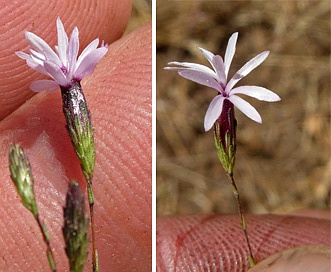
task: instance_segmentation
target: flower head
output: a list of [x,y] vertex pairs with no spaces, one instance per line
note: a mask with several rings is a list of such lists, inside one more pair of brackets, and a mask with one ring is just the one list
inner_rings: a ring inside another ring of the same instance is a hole
[[89,241],[88,234],[89,227],[87,214],[86,214],[84,197],[77,183],[74,179],[69,185],[66,197],[66,204],[63,210],[64,212],[64,225],[62,229],[63,234],[66,246],[65,251],[69,259],[70,271],[83,271],[84,266],[87,258]]
[[29,160],[22,147],[18,144],[11,144],[9,147],[9,166],[12,180],[15,185],[20,196],[22,200],[23,205],[30,211],[31,211],[34,216],[38,216],[38,210],[34,190],[34,179],[32,174]]
[[37,71],[52,78],[52,80],[40,80],[33,82],[30,86],[31,90],[37,92],[45,90],[53,91],[58,89],[59,85],[66,88],[70,87],[73,81],[79,82],[85,77],[92,74],[98,61],[105,55],[109,47],[102,42],[101,47],[97,48],[99,42],[98,38],[94,40],[85,48],[77,59],[79,48],[79,32],[77,27],[74,28],[69,40],[60,18],[57,18],[58,45],[55,47],[55,51],[42,39],[33,33],[26,31],[25,36],[32,49],[30,49],[30,54],[19,51],[15,53],[21,58],[25,59],[28,66]]
[[257,122],[262,123],[261,117],[254,107],[237,95],[240,94],[244,94],[255,98],[261,100],[270,102],[279,101],[280,97],[273,92],[265,88],[257,86],[242,86],[234,88],[238,81],[247,75],[264,61],[269,54],[269,51],[264,51],[246,63],[242,68],[238,70],[232,78],[228,82],[227,80],[229,69],[235,52],[238,35],[236,31],[230,38],[226,50],[224,61],[221,56],[212,53],[202,48],[198,48],[210,63],[213,69],[200,64],[184,62],[169,62],[168,65],[175,65],[175,67],[165,67],[165,69],[178,71],[179,75],[198,83],[212,88],[218,91],[218,93],[211,102],[207,110],[204,121],[204,125],[205,131],[210,130],[215,122],[220,117],[223,107],[224,101],[228,100],[232,103],[248,117]]

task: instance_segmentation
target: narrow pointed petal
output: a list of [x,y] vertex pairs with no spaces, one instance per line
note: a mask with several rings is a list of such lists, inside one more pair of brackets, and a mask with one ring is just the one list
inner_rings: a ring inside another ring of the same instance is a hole
[[53,61],[55,63],[60,66],[61,64],[59,57],[57,55],[45,41],[36,35],[30,32],[25,32],[25,35],[27,40],[31,47],[35,49],[38,52],[44,54],[46,59]]
[[178,74],[185,78],[193,81],[200,84],[205,86],[210,87],[220,92],[222,91],[220,85],[214,77],[212,77],[209,75],[198,71],[190,70],[183,69],[183,70],[178,71]]
[[233,33],[228,42],[228,44],[226,50],[224,59],[225,71],[226,77],[227,77],[229,70],[231,64],[236,50],[236,45],[238,36],[238,32],[234,32],[236,33]]
[[227,93],[234,87],[237,82],[247,75],[254,69],[258,66],[266,59],[269,54],[269,51],[264,51],[249,61],[240,69],[236,72],[236,73],[231,79],[227,85],[226,90],[225,90]]
[[[204,65],[194,63],[182,62],[169,62],[168,65],[176,65],[180,67],[165,67],[164,68],[164,69],[169,70],[181,71],[182,70],[191,70],[200,72],[215,78],[216,79],[218,78],[216,72]],[[179,66],[183,66],[181,67]]]
[[238,96],[234,95],[233,95],[228,98],[241,112],[242,112],[248,117],[253,120],[259,123],[262,123],[262,119],[260,115],[253,106]]
[[42,65],[34,60],[34,59],[30,58],[32,59],[28,59],[27,58],[26,63],[28,66],[36,71],[45,75],[48,75],[48,73],[45,69],[43,63]]
[[15,52],[16,55],[21,58],[25,60],[26,60],[26,64],[31,68],[43,74],[48,75],[48,74],[44,68],[43,63],[41,60],[34,57],[34,52],[37,53],[37,52],[33,50],[29,50],[32,52],[31,55],[25,53],[20,51]]
[[204,125],[205,131],[207,131],[211,129],[215,122],[219,117],[221,114],[223,107],[224,97],[220,95],[217,95],[210,103],[205,116],[204,121]]
[[58,40],[58,44],[57,49],[59,57],[63,65],[67,66],[67,52],[68,41],[68,37],[66,33],[63,25],[62,22],[58,16],[56,23],[57,25]]
[[215,70],[217,74],[219,83],[223,84],[225,87],[226,83],[226,80],[227,76],[226,76],[224,63],[222,57],[218,55],[215,55],[213,58],[213,65]]
[[20,51],[16,51],[15,53],[19,58],[24,59],[26,60],[31,58],[30,55],[24,52]]
[[45,61],[40,54],[34,51],[35,50],[29,50],[31,51],[30,55],[30,59],[27,59],[27,62],[28,66],[44,74],[48,74],[47,73],[44,67],[44,61]]
[[224,85],[226,84],[226,80],[225,69],[222,57],[218,55],[215,55],[209,51],[205,49],[198,47],[198,48],[203,54],[212,66],[217,76],[216,79],[220,82],[224,83]]
[[258,100],[271,102],[280,101],[281,99],[277,94],[265,88],[257,86],[241,86],[231,90],[230,93],[231,95],[236,94],[243,94],[258,99]]
[[85,57],[81,62],[79,66],[76,69],[73,76],[76,80],[80,81],[83,77],[90,75],[94,70],[98,61],[107,53],[108,49],[109,48],[103,47],[99,47],[101,48],[96,49],[85,56]]
[[58,89],[59,89],[59,87],[58,83],[52,80],[38,80],[31,83],[30,88],[32,91],[37,92],[48,90],[50,92],[54,91]]
[[45,69],[52,78],[60,85],[64,87],[68,87],[67,86],[70,82],[70,81],[68,82],[64,74],[61,69],[61,67],[57,66],[57,65],[50,61],[45,61],[44,64]]
[[[83,51],[78,58],[77,62],[76,63],[76,67],[80,67],[79,66],[81,62],[86,56],[87,55],[94,50],[97,49],[98,43],[99,45],[99,40],[98,38],[94,40],[83,50]],[[104,47],[108,47],[106,46],[101,46]]]
[[73,74],[76,67],[76,63],[79,47],[79,34],[78,29],[79,28],[75,27],[72,32],[69,43],[68,48],[68,67],[69,78]]
[[214,69],[213,58],[215,55],[211,52],[207,50],[200,47],[197,47],[202,53],[204,56],[209,62],[213,67]]
[[42,64],[45,59],[45,55],[36,51],[32,49],[30,49],[30,54],[31,58],[38,62]]

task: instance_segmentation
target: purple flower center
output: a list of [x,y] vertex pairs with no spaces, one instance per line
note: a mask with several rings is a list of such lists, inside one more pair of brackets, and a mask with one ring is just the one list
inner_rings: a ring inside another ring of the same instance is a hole
[[[229,97],[229,95],[225,92],[225,88],[222,88],[221,92],[218,93],[221,95],[221,96],[227,98],[225,97]],[[222,86],[221,85],[221,87],[222,87]]]
[[[219,123],[219,131],[216,131],[216,135],[217,135],[220,142],[222,143],[223,147],[227,147],[228,145],[235,144],[236,138],[236,121],[234,111],[234,105],[227,99],[225,99],[224,102],[222,112],[217,121],[215,121]],[[227,133],[230,141],[227,145],[226,141]],[[214,128],[215,130],[215,125]]]
[[64,66],[62,66],[61,69],[62,72],[66,75],[68,72],[67,68]]

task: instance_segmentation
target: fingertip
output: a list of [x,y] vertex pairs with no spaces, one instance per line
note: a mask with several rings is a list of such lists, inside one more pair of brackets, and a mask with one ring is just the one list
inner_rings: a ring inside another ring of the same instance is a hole
[[282,271],[300,272],[304,271],[309,272],[319,271],[320,272],[326,272],[330,271],[330,264],[331,254],[330,247],[314,246],[301,246],[299,247],[291,248],[275,254],[265,259],[257,264],[252,268],[247,271],[250,272],[284,272]]
[[[189,216],[176,216],[160,218],[157,223],[157,265],[161,268],[179,268],[189,270],[199,269],[199,264],[208,270],[215,266],[215,262],[219,271],[234,270],[233,265],[240,266],[242,270],[249,267],[247,256],[248,251],[247,246],[238,216],[232,215],[191,215]],[[300,217],[268,215],[259,216],[247,215],[246,218],[247,226],[247,230],[255,260],[258,262],[277,252],[290,248],[303,245],[325,246],[329,246],[330,236],[330,222],[325,220]]]
[[[117,237],[111,244],[108,240],[100,239],[98,244],[100,261],[106,268],[111,267],[116,271],[131,270],[147,271],[151,270],[151,204],[151,166],[152,162],[151,153],[151,141],[152,135],[151,122],[151,29],[150,24],[127,35],[109,46],[108,52],[98,64],[93,74],[81,81],[93,119],[95,129],[96,149],[96,169],[94,179],[95,196],[100,204],[95,206],[98,211],[96,219],[97,230],[105,237]],[[130,239],[130,248],[124,242]],[[109,258],[109,252],[113,252],[113,258]],[[139,247],[139,252],[130,250]],[[136,258],[137,262],[133,263],[131,258]],[[113,228],[103,227],[109,225]]]

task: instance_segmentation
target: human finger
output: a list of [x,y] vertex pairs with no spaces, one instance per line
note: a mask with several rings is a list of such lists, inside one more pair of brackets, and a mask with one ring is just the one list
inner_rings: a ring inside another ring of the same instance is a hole
[[330,247],[312,246],[301,246],[299,247],[291,248],[277,253],[272,255],[265,259],[248,271],[251,272],[284,272],[282,271],[301,272],[303,271],[308,272],[313,272],[317,271],[322,272],[326,272],[330,271],[331,253]]
[[[216,269],[220,271],[246,271],[249,267],[247,256],[248,251],[243,233],[241,227],[239,216],[229,215],[187,215],[189,216],[167,217],[158,219],[157,226],[157,265],[158,271],[173,271],[177,270],[188,271],[206,271]],[[314,219],[305,217],[268,215],[254,216],[246,216],[250,241],[255,260],[258,262],[275,253],[285,249],[301,245],[324,245],[329,246],[330,236],[330,221],[323,219]]]

